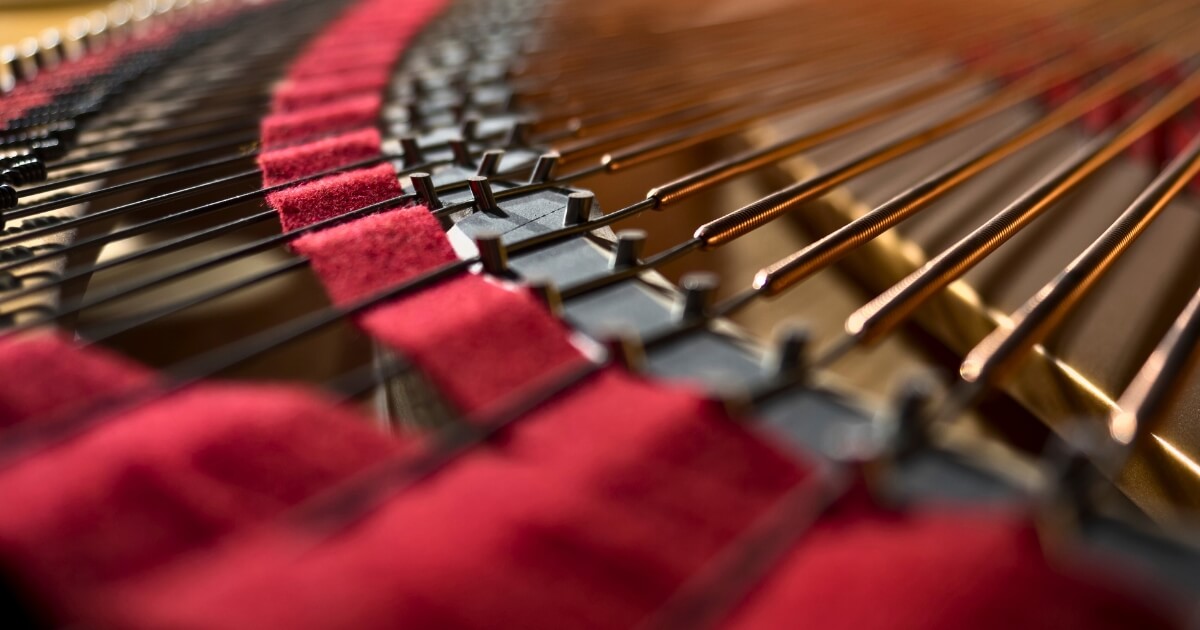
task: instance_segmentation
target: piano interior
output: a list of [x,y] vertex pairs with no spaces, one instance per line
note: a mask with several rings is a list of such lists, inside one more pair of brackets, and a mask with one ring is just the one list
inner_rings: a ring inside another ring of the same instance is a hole
[[132,2],[0,3],[0,185],[0,612],[15,627],[887,627],[1185,627],[1199,622],[1200,377],[1192,370],[1200,353],[1200,47],[1200,4],[1125,0],[746,0],[136,0]]

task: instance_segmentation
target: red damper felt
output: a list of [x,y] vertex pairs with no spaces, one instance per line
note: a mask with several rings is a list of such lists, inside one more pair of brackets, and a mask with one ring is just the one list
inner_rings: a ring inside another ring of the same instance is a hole
[[293,249],[311,258],[312,266],[335,303],[342,304],[374,294],[428,270],[458,260],[440,224],[423,206],[413,206],[367,216],[355,221],[303,236],[294,242]]
[[1024,515],[993,509],[916,508],[899,514],[874,505],[864,489],[856,488],[818,522],[723,627],[740,628],[840,628],[860,630],[1031,628],[1077,629],[1170,627],[1170,622],[1096,572],[1072,573],[1049,564],[1034,532]]
[[117,619],[144,628],[270,627],[305,628],[629,628],[651,613],[694,573],[804,476],[804,466],[786,457],[690,390],[647,382],[609,368],[531,414],[496,439],[474,450],[321,541],[310,531],[283,528],[248,537],[216,554],[148,577],[104,598]]
[[261,136],[262,143],[265,147],[274,148],[357,129],[372,128],[377,124],[382,101],[380,95],[374,94],[345,99],[334,103],[309,108],[291,113],[269,115],[262,121]]
[[[526,291],[509,289],[470,274],[421,290],[415,294],[377,308],[358,319],[360,325],[380,341],[402,352],[462,411],[473,411],[584,360],[578,350],[571,344],[567,328]],[[379,293],[425,271],[457,259],[437,220],[423,208],[413,207],[372,216],[297,239],[294,248],[309,257],[335,303],[344,303]]]
[[297,179],[378,157],[381,153],[381,135],[374,128],[359,131],[317,141],[295,147],[270,151],[259,156],[258,162],[263,174],[264,185],[272,186],[293,181]]
[[471,412],[513,395],[524,387],[538,383],[585,360],[570,340],[568,328],[526,290],[505,288],[478,276],[469,274],[434,286],[414,295],[372,310],[359,319],[361,326],[383,343],[400,351],[418,366],[428,379],[464,412]]
[[268,205],[279,212],[283,231],[290,231],[400,196],[403,192],[394,169],[387,163],[371,168],[355,170],[327,177],[270,194],[267,198]]
[[156,379],[152,372],[132,362],[99,348],[81,349],[59,333],[40,333],[25,336],[7,337],[0,341],[0,429],[47,416],[68,413],[73,409],[82,409],[103,399],[150,386]]
[[235,529],[265,519],[362,470],[401,452],[402,443],[371,428],[366,419],[298,389],[276,386],[201,385],[116,416],[80,436],[0,469],[0,496],[17,509],[0,510],[0,564],[12,572],[53,610],[64,611],[90,590],[166,563],[186,552],[208,545]]
[[385,69],[360,70],[333,77],[289,82],[284,84],[277,89],[273,98],[275,111],[289,112],[320,105],[324,105],[350,97],[356,97],[368,93],[376,93],[388,85],[389,77]]

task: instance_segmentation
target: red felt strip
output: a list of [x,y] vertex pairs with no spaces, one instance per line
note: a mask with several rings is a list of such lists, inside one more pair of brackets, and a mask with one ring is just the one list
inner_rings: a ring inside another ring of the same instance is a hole
[[0,470],[0,494],[8,505],[21,508],[0,510],[0,561],[57,612],[67,608],[92,589],[171,561],[181,554],[209,544],[235,529],[268,518],[341,480],[401,451],[401,444],[371,429],[364,419],[298,389],[205,384],[114,417],[84,435]]
[[320,140],[294,147],[269,151],[259,156],[258,161],[263,174],[264,184],[270,186],[288,182],[303,177],[377,157],[381,151],[381,136],[375,128],[358,131]]
[[356,221],[304,236],[294,242],[293,248],[309,257],[313,268],[321,279],[335,303],[342,304],[374,294],[430,269],[457,259],[439,222],[424,207],[416,206],[371,215]]
[[862,629],[993,628],[1126,628],[1171,627],[1170,621],[1120,590],[1099,574],[1077,575],[1049,565],[1035,534],[1021,515],[991,511],[924,509],[907,513],[890,512],[872,504],[861,491],[848,496],[805,535],[773,576],[763,583],[726,625],[735,628],[772,628],[785,627]]
[[371,515],[315,546],[304,531],[281,529],[245,539],[212,557],[173,567],[105,598],[113,616],[145,627],[432,628],[628,628],[660,605],[685,579],[803,476],[802,467],[752,436],[714,405],[681,388],[659,386],[610,368],[513,426],[504,436],[399,495]]
[[394,169],[387,163],[368,169],[359,169],[309,182],[268,195],[267,200],[269,205],[279,212],[283,231],[290,231],[400,196],[403,192]]
[[349,98],[329,104],[311,107],[296,112],[266,116],[262,123],[261,136],[263,147],[274,148],[354,130],[375,127],[382,103],[381,97],[377,94]]
[[586,360],[569,340],[569,330],[527,291],[505,288],[475,275],[468,274],[371,311],[361,318],[361,325],[382,342],[401,351],[453,402],[463,411],[470,412],[512,395],[523,387],[543,381]]
[[[512,290],[474,275],[466,275],[378,308],[360,318],[360,324],[376,338],[399,351],[416,364],[437,387],[464,411],[476,410],[584,360],[569,339],[569,331],[526,291]],[[416,207],[379,214],[303,237],[293,247],[308,256],[335,302],[342,303],[377,293],[418,274],[456,259],[439,223],[423,208]]]
[[82,350],[58,333],[0,338],[0,429],[51,415],[68,413],[73,409],[83,409],[103,398],[147,387],[154,382],[155,376],[143,367],[101,349]]
[[366,93],[377,93],[385,87],[389,80],[387,70],[382,68],[374,68],[366,70],[358,70],[331,77],[288,82],[280,86],[273,95],[274,110],[287,112],[330,103],[349,97],[361,96]]

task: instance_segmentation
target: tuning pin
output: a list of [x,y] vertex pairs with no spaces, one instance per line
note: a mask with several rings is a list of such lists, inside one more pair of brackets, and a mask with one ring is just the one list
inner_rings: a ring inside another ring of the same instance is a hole
[[474,202],[474,210],[494,214],[502,213],[496,201],[490,184],[487,177],[477,176],[473,176],[466,179]]
[[539,156],[531,173],[529,184],[535,184],[546,183],[550,181],[554,169],[560,157],[557,152],[548,152]]
[[[26,49],[23,42],[23,46],[6,46],[0,50],[0,60],[6,60],[16,80],[26,82],[33,80],[37,75],[38,69],[35,57]],[[33,40],[35,49],[36,53],[36,40]]]
[[482,155],[477,170],[477,175],[484,177],[491,177],[495,175],[499,168],[501,160],[505,152],[502,150],[489,150]]
[[473,141],[477,139],[477,134],[479,119],[474,117],[470,117],[463,120],[460,129],[460,134],[465,141]]
[[567,204],[564,215],[563,226],[567,227],[585,222],[589,220],[594,201],[594,194],[589,191],[579,191],[568,194]]
[[484,272],[490,275],[498,277],[504,277],[508,275],[508,268],[507,249],[503,243],[499,233],[481,233],[474,238]]
[[39,60],[44,70],[51,70],[58,67],[61,63],[63,59],[63,48],[62,37],[60,33],[57,29],[51,28],[42,32],[39,39]]
[[133,4],[133,9],[131,22],[133,35],[140,38],[146,36],[150,28],[150,20],[155,14],[155,8],[153,0],[135,0]]
[[29,81],[36,77],[39,72],[48,68],[44,61],[46,58],[41,51],[39,40],[34,37],[28,37],[21,40],[17,45],[18,55],[18,59],[23,61],[25,67],[21,71],[25,74],[24,80]]
[[1061,542],[1078,530],[1080,524],[1093,510],[1093,491],[1097,484],[1097,472],[1087,456],[1087,452],[1096,452],[1093,447],[1101,442],[1100,437],[1080,424],[1067,431],[1064,438],[1051,440],[1042,459],[1045,472],[1043,490],[1038,494],[1036,523],[1040,535],[1051,544]]
[[895,458],[900,459],[918,451],[929,443],[928,427],[930,419],[929,410],[933,387],[925,379],[917,378],[906,382],[899,390],[889,410],[885,412],[886,421],[890,424],[890,438],[887,448]]
[[772,377],[796,381],[802,381],[807,377],[810,366],[809,357],[811,350],[811,333],[807,327],[796,325],[787,325],[777,332],[774,345],[764,358],[764,369]]
[[406,95],[410,97],[413,102],[419,102],[428,93],[422,78],[419,76],[411,76],[406,82],[407,90]]
[[644,230],[636,229],[626,229],[617,233],[617,240],[615,254],[611,264],[612,269],[626,268],[637,265],[644,249],[647,234]]
[[63,39],[63,55],[66,61],[77,61],[87,53],[87,41],[91,28],[89,20],[83,17],[73,18],[68,24]]
[[544,278],[529,281],[527,285],[532,293],[547,309],[551,314],[560,315],[563,309],[563,303],[562,298],[555,284],[549,279]]
[[102,11],[92,11],[86,17],[89,26],[88,31],[83,41],[88,53],[95,53],[103,49],[107,45],[109,19],[107,14]]
[[431,211],[441,209],[443,205],[439,198],[431,174],[421,172],[413,173],[410,177],[415,191],[418,198],[425,207]]
[[112,41],[124,41],[130,36],[130,25],[133,14],[133,8],[129,2],[115,2],[109,6],[107,10],[108,22],[107,34]]
[[521,147],[525,147],[529,145],[530,124],[525,121],[515,121],[511,128],[507,140],[507,146],[511,148]]
[[448,141],[448,145],[453,155],[455,165],[463,167],[471,167],[474,163],[468,146],[464,140],[457,139]]
[[17,74],[15,54],[15,49],[10,46],[0,47],[0,95],[6,94],[10,92],[16,87],[17,79]]
[[693,321],[702,319],[706,316],[709,305],[719,285],[719,276],[710,272],[689,272],[682,277],[680,284],[683,292],[681,298],[677,303],[674,314],[677,321]]
[[627,371],[637,373],[643,371],[645,364],[645,349],[637,333],[632,331],[618,331],[605,335],[601,341],[606,350],[609,361],[626,369]]
[[416,139],[413,135],[399,137],[403,164],[407,168],[412,168],[424,163],[424,157]]
[[410,129],[413,129],[420,125],[423,119],[423,115],[418,101],[412,101],[402,105],[405,112],[405,121]]

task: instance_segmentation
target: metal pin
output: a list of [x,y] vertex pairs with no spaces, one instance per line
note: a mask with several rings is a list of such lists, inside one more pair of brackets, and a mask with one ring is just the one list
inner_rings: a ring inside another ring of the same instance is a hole
[[407,83],[407,95],[415,101],[419,101],[427,92],[427,91],[421,77],[417,76],[412,76]]
[[647,234],[644,230],[634,229],[627,229],[617,233],[617,242],[615,255],[612,262],[612,268],[617,269],[637,265],[644,247]]
[[467,141],[472,141],[476,139],[479,119],[474,117],[464,119],[460,127],[460,133],[463,139]]
[[632,331],[617,331],[607,335],[602,339],[602,343],[606,350],[610,362],[624,368],[628,371],[636,373],[643,371],[645,364],[645,349],[637,333]]
[[1087,453],[1100,454],[1094,445],[1106,443],[1095,432],[1086,430],[1081,424],[1068,428],[1064,437],[1051,441],[1042,458],[1045,471],[1045,484],[1038,496],[1035,522],[1039,535],[1051,543],[1063,541],[1078,531],[1079,524],[1093,509],[1093,494],[1098,474],[1089,458]]
[[719,278],[716,274],[709,272],[690,272],[682,276],[680,284],[683,291],[681,299],[676,305],[675,314],[676,319],[680,321],[690,321],[703,318],[706,316],[709,305],[719,285]]
[[722,408],[729,419],[736,421],[752,416],[754,409],[753,398],[745,388],[739,387],[730,387],[717,391],[709,392],[707,398]]
[[15,55],[15,49],[10,46],[0,47],[0,94],[5,94],[12,91],[16,87],[17,79],[17,75]]
[[474,201],[474,207],[476,211],[491,213],[500,213],[501,211],[496,201],[487,177],[479,176],[473,176],[466,179]]
[[454,157],[454,163],[459,166],[466,167],[471,167],[474,163],[468,146],[464,140],[449,140],[447,143]]
[[543,183],[550,181],[554,169],[560,157],[557,152],[548,152],[539,156],[532,171],[529,181],[530,184]]
[[64,58],[68,61],[75,61],[81,58],[87,51],[87,41],[91,28],[89,20],[83,17],[78,17],[71,20],[67,27],[65,35],[63,39],[63,52]]
[[423,172],[420,172],[411,174],[410,178],[418,197],[428,210],[434,210],[441,209],[443,206],[439,198],[431,175]]
[[107,43],[108,17],[105,12],[97,10],[89,13],[86,18],[89,26],[87,33],[84,39],[84,43],[89,53],[95,53],[103,49]]
[[923,379],[918,378],[909,381],[903,385],[897,394],[888,413],[893,432],[889,448],[895,458],[902,458],[917,451],[928,443],[927,425],[929,417],[928,411],[931,397],[931,385]]
[[415,137],[413,136],[404,136],[398,139],[401,147],[403,164],[407,168],[414,167],[424,162],[424,157]]
[[418,102],[410,102],[404,105],[404,110],[406,115],[405,120],[410,129],[415,128],[421,123],[423,116]]
[[506,145],[509,147],[524,147],[529,145],[530,124],[525,121],[518,121],[513,123],[508,136]]
[[475,242],[484,271],[489,275],[503,277],[508,275],[508,266],[507,249],[501,239],[501,235],[497,233],[481,233],[474,238]]
[[563,226],[567,227],[588,221],[590,216],[594,201],[594,194],[589,191],[579,191],[571,193],[568,197],[566,209],[564,215]]
[[481,157],[477,171],[477,176],[489,177],[494,176],[499,168],[501,160],[505,152],[502,150],[488,150]]
[[796,325],[787,325],[777,332],[774,345],[764,358],[764,368],[768,374],[778,377],[801,378],[806,375],[810,367],[809,358],[812,336],[810,331],[807,327]]
[[543,303],[551,314],[558,315],[562,313],[563,302],[561,295],[551,279],[535,279],[527,283],[531,292],[539,301]]
[[[37,60],[36,62],[37,43],[35,39],[27,39],[19,46],[14,48],[12,53],[13,69],[17,79],[20,81],[30,81],[37,77],[38,71]],[[31,42],[32,49],[28,48]]]
[[40,60],[44,69],[49,70],[53,69],[59,66],[62,61],[63,53],[62,37],[60,33],[57,29],[51,28],[42,32],[39,39],[40,51]]

